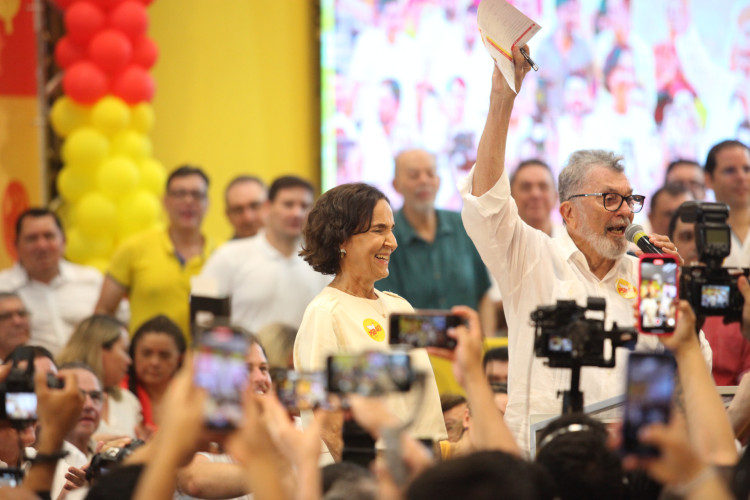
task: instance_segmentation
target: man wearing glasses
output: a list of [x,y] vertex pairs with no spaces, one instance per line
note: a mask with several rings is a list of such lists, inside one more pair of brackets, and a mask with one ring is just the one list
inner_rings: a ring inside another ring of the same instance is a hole
[[75,377],[79,390],[83,396],[84,402],[77,424],[70,431],[63,442],[62,450],[67,452],[66,456],[58,460],[51,488],[51,499],[59,498],[60,494],[65,490],[64,498],[77,500],[85,497],[88,490],[88,485],[85,481],[86,472],[83,468],[89,463],[94,454],[97,443],[92,438],[100,422],[104,396],[99,379],[88,365],[81,363],[70,363],[59,367],[59,377],[71,372]]
[[168,178],[163,203],[168,219],[168,226],[164,229],[156,229],[136,235],[122,243],[113,256],[103,284],[96,309],[97,313],[112,314],[122,299],[127,295],[130,301],[131,311],[130,332],[134,332],[142,323],[158,314],[164,314],[177,323],[188,340],[190,335],[189,312],[190,278],[199,274],[208,257],[214,249],[214,245],[201,231],[201,225],[208,207],[207,192],[210,180],[201,168],[185,165],[172,172]]
[[[534,330],[530,323],[530,313],[541,305],[554,305],[558,299],[574,299],[584,306],[588,296],[606,298],[606,328],[610,329],[613,321],[623,328],[634,324],[633,308],[638,282],[638,260],[626,254],[628,246],[624,231],[643,206],[644,196],[634,193],[624,173],[622,158],[609,151],[588,150],[573,152],[559,177],[560,212],[567,231],[560,237],[554,239],[522,222],[511,193],[504,161],[504,154],[509,122],[516,94],[496,67],[493,75],[489,113],[479,146],[476,165],[461,186],[464,203],[462,215],[466,229],[499,285],[503,297],[508,328],[510,365],[508,382],[509,400],[504,419],[523,448],[529,447],[529,416],[560,413],[562,402],[557,393],[570,387],[570,370],[549,368],[534,356]],[[622,394],[626,364],[626,349],[618,349],[616,369],[588,368],[582,369],[580,389],[585,393],[585,404],[591,404]],[[518,50],[514,48],[515,86],[520,90],[523,77],[530,68]],[[652,235],[650,241],[666,251],[676,253],[675,247],[666,236]],[[642,336],[638,343],[654,348],[660,343],[652,336]]]
[[709,151],[704,168],[707,187],[714,190],[716,201],[727,204],[730,208],[727,222],[731,229],[731,252],[724,262],[725,267],[750,267],[750,151],[744,143],[736,140],[727,140],[714,145]]
[[0,292],[0,363],[7,358],[10,353],[17,347],[25,344],[29,341],[30,335],[30,330],[29,313],[21,299],[16,293],[10,292]]

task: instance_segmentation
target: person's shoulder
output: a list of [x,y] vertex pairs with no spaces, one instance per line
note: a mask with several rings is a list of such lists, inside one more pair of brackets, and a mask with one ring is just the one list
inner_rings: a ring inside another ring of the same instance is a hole
[[307,311],[318,310],[331,311],[340,304],[341,301],[339,296],[333,288],[325,286],[310,302],[307,307]]
[[95,282],[100,284],[103,279],[103,274],[96,268],[91,266],[74,263],[66,260],[60,260],[60,268],[63,275],[71,280],[81,282]]
[[388,310],[400,310],[411,311],[414,309],[409,302],[404,298],[397,294],[393,292],[387,291],[383,291],[377,290],[382,300],[386,302]]
[[0,291],[13,291],[22,286],[27,279],[24,270],[17,261],[15,264],[8,268],[0,270]]
[[440,218],[441,218],[452,223],[457,223],[462,225],[462,220],[460,212],[456,211],[441,209],[436,209],[436,212]]
[[249,237],[230,240],[219,246],[213,253],[211,257],[213,259],[230,259],[239,256],[245,256],[250,252],[255,252],[261,243],[261,236],[259,235]]

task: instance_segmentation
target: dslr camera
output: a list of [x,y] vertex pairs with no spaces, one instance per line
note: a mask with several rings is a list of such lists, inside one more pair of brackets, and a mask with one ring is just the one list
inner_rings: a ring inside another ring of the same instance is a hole
[[738,277],[743,274],[748,277],[749,269],[730,269],[722,267],[723,260],[729,255],[731,248],[731,232],[727,222],[729,207],[722,203],[690,201],[682,204],[678,213],[682,221],[688,223],[695,223],[695,240],[699,260],[703,265],[683,267],[680,279],[680,296],[688,301],[698,316],[724,316],[724,324],[740,321],[744,299],[737,287]]
[[123,447],[114,447],[95,454],[92,458],[89,467],[86,471],[86,479],[89,481],[98,479],[103,474],[120,465],[127,457],[131,455],[133,451],[145,443],[139,439],[134,439],[127,445]]
[[[37,420],[37,399],[34,382],[34,350],[28,349],[19,356],[14,358],[11,370],[7,377],[0,385],[0,401],[2,405],[0,409],[0,419],[9,420],[13,425],[22,427]],[[50,373],[47,377],[47,385],[51,388],[62,388],[64,382]],[[21,368],[19,363],[26,361],[26,368]]]
[[[615,367],[615,347],[634,347],[637,340],[637,334],[634,328],[619,328],[615,322],[609,332],[605,330],[604,313],[607,304],[604,298],[589,297],[586,307],[579,306],[575,300],[558,300],[555,306],[541,306],[530,314],[535,327],[535,356],[548,359],[548,366],[552,368],[571,368],[584,366],[605,367]],[[605,344],[608,339],[611,343],[610,357],[606,357]],[[590,317],[589,312],[601,312],[598,318]]]

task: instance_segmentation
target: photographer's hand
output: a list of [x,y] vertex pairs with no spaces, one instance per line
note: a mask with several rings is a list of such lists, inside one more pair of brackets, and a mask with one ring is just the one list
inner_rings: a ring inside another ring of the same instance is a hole
[[704,459],[710,463],[720,465],[734,465],[737,459],[733,432],[722,401],[716,389],[710,372],[701,353],[699,342],[695,333],[695,314],[687,301],[680,301],[677,324],[673,336],[663,335],[659,338],[674,354],[677,364],[677,369],[685,403],[685,414],[691,440],[694,446]]
[[495,404],[493,391],[486,379],[482,366],[482,337],[478,314],[467,306],[454,306],[451,312],[465,319],[467,323],[447,333],[458,341],[455,351],[429,349],[428,352],[454,360],[453,368],[455,377],[467,393],[467,399],[471,408],[472,428],[472,443],[477,450],[501,450],[514,455],[520,455],[520,450],[505,422],[502,414]]
[[[40,431],[37,446],[38,455],[51,455],[61,451],[64,438],[77,423],[84,403],[84,398],[78,389],[78,385],[74,373],[65,373],[64,378],[64,387],[60,389],[52,389],[47,386],[47,373],[37,372],[34,380],[38,403],[37,413]],[[50,491],[57,463],[53,461],[45,461],[33,465],[24,482],[24,488],[34,492],[46,492]]]

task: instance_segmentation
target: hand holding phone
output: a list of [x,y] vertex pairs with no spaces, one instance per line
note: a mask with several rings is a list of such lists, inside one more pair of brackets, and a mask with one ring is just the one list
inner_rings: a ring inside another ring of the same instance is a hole
[[463,318],[445,310],[418,310],[413,313],[390,314],[390,344],[398,344],[421,348],[428,347],[435,347],[453,350],[456,346],[456,341],[447,334],[448,329],[463,324]]
[[372,351],[359,354],[345,354],[329,356],[327,360],[328,392],[341,394],[356,393],[365,396],[381,395],[390,392],[404,392],[410,390],[414,375],[409,354],[404,352],[390,352]]
[[642,427],[655,422],[668,423],[671,415],[671,407],[675,384],[675,376],[676,364],[674,359],[669,353],[652,353],[632,352],[629,357],[628,365],[625,409],[622,429],[623,437],[623,444],[622,449],[625,454],[633,454],[641,456],[658,456],[658,451],[655,447],[646,445],[639,441],[638,435]]
[[326,407],[328,400],[326,372],[322,371],[318,372],[298,372],[291,370],[275,372],[278,377],[275,381],[279,400],[287,410],[299,411],[310,410],[320,407]]
[[638,305],[639,317],[639,330],[644,333],[653,334],[670,334],[674,332],[677,319],[678,289],[678,264],[675,257],[667,254],[645,254],[640,257],[639,266],[639,301]]
[[215,327],[198,334],[193,358],[194,366],[194,381],[196,386],[206,389],[208,396],[204,414],[207,427],[216,430],[231,430],[239,426],[242,419],[242,395],[248,383],[249,376],[245,359],[249,344],[247,338],[241,333],[226,327]]

